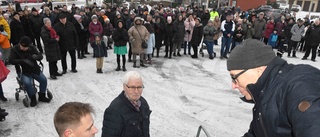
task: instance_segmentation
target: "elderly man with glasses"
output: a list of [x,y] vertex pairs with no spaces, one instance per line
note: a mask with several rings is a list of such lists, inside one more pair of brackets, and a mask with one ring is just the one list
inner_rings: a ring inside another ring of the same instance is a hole
[[229,70],[232,80],[232,87],[239,90],[245,97],[245,100],[251,101],[254,103],[253,114],[253,119],[251,123],[250,128],[244,137],[284,137],[282,136],[291,137],[297,136],[302,137],[312,137],[320,135],[320,74],[320,70],[309,65],[297,65],[289,64],[284,60],[275,56],[275,54],[272,50],[272,48],[257,40],[252,39],[248,39],[234,49],[231,54],[227,62],[227,69]]
[[137,72],[131,71],[126,73],[123,79],[123,90],[118,97],[115,98],[111,103],[109,107],[105,109],[102,131],[102,137],[144,137],[150,137],[149,131],[150,117],[151,112],[149,106],[147,102],[141,95],[144,88],[142,76]]

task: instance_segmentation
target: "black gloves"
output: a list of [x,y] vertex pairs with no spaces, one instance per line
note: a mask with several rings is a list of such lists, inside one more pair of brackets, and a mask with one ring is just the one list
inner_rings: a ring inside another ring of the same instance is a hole
[[32,68],[34,65],[34,63],[27,59],[24,59],[23,62],[24,63],[27,65],[31,66]]

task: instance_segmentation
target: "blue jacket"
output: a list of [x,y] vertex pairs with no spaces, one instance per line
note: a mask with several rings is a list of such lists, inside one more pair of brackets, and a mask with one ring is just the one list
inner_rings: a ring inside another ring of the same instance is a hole
[[273,48],[276,47],[277,43],[278,35],[273,33],[271,33],[268,40],[268,45],[272,46]]
[[96,42],[92,42],[91,45],[93,49],[94,53],[93,52],[93,57],[98,57],[96,58],[103,57],[107,57],[107,48],[104,42],[102,40],[100,44],[96,44]]
[[232,21],[227,22],[225,19],[224,21],[222,21],[221,25],[221,29],[223,33],[223,37],[227,37],[227,33],[228,35],[229,33],[231,38],[233,35],[233,33],[235,29],[235,23]]
[[320,85],[320,70],[309,65],[299,65],[287,64],[287,62],[281,58],[275,57],[267,66],[265,70],[255,84],[249,84],[247,87],[248,92],[251,94],[255,103],[253,110],[253,119],[251,123],[249,131],[243,137],[315,137],[320,135]]

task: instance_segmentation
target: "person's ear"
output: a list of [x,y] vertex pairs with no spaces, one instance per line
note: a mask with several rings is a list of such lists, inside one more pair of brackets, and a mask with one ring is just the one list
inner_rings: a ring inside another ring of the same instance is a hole
[[72,137],[73,133],[72,129],[66,129],[63,133],[63,137]]

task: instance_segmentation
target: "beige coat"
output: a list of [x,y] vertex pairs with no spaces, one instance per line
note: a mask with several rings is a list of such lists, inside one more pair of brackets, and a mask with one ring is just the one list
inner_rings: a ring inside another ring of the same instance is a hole
[[221,36],[221,30],[220,25],[221,27],[221,22],[219,21],[213,21],[213,25],[215,29],[219,31],[218,35],[214,35],[214,40],[218,40]]
[[[149,38],[149,33],[145,26],[141,25],[138,25],[134,24],[134,26],[133,26],[128,30],[129,40],[131,44],[132,48],[130,49],[132,49],[132,53],[135,54],[140,54],[144,53],[144,49],[141,47],[142,41],[143,40],[147,42]],[[140,35],[138,34],[140,33]],[[139,36],[141,35],[141,37]],[[139,33],[138,32],[139,30]]]

